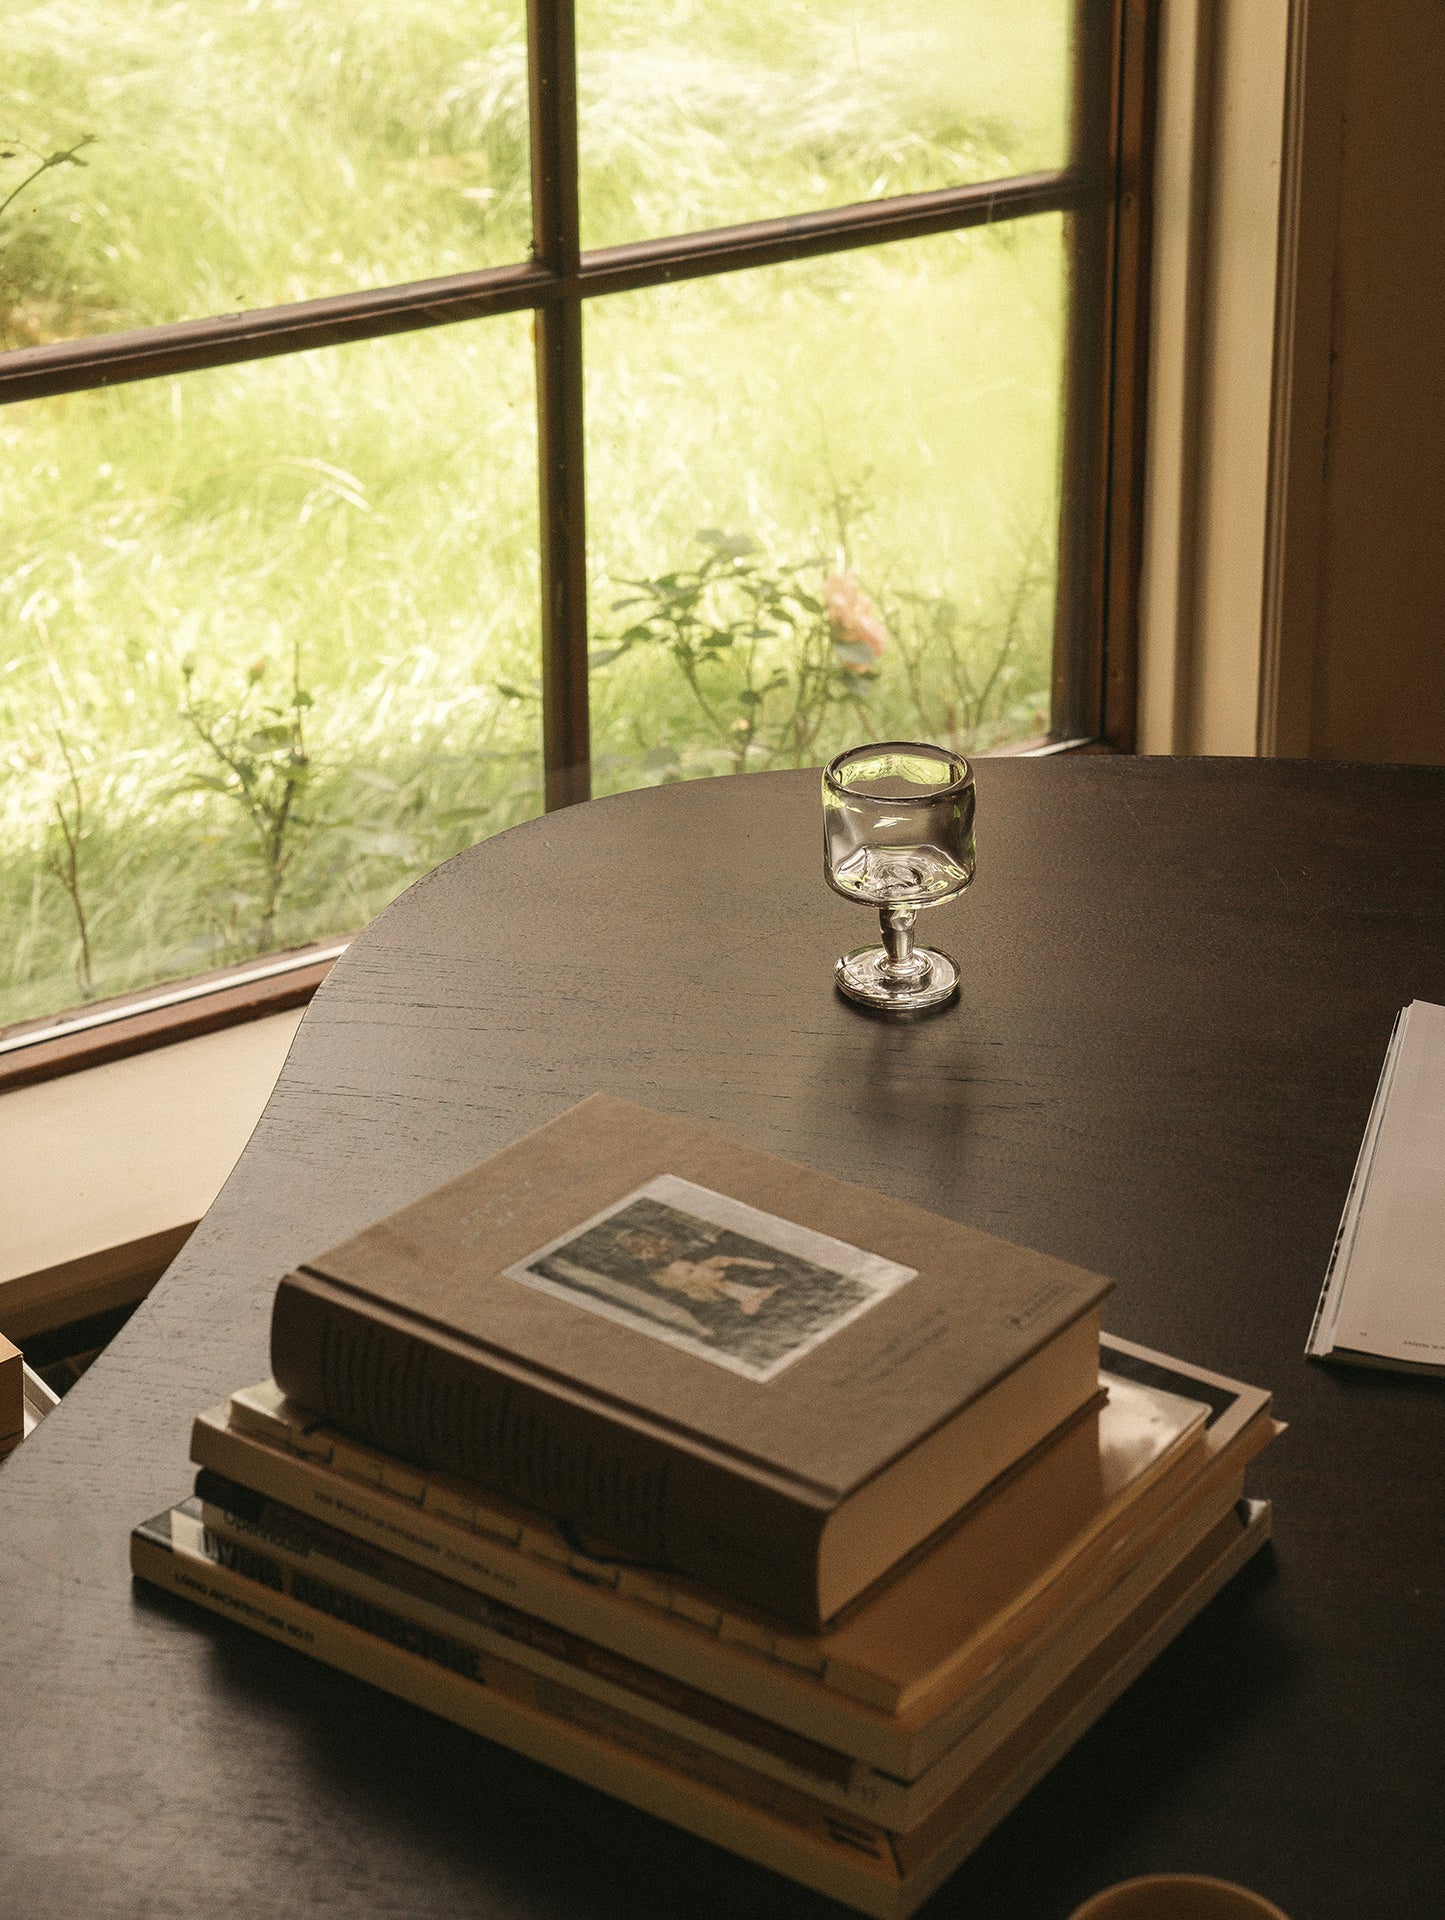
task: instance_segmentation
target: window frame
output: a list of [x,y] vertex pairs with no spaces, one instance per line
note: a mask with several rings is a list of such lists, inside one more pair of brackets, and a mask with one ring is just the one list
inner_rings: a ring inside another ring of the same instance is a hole
[[[151,379],[527,310],[535,315],[544,792],[547,811],[590,797],[582,311],[587,299],[1054,212],[1066,215],[1070,259],[1058,582],[1049,750],[1087,746],[1132,752],[1136,738],[1140,556],[1142,551],[1152,148],[1160,0],[1075,0],[1071,154],[1062,168],[587,251],[580,249],[575,0],[527,0],[533,241],[531,260],[436,279],[21,349],[0,355],[0,405]],[[145,1030],[164,1044],[166,1020],[159,1011]]]

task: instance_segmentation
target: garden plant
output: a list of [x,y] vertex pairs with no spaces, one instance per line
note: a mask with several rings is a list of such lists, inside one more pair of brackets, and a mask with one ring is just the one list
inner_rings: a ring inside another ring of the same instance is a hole
[[[0,914],[0,1023],[358,926],[436,861],[541,809],[535,433],[530,321],[519,315],[0,408]],[[1040,218],[589,301],[585,319],[594,789],[814,763],[858,738],[914,734],[977,750],[1044,730],[1050,672],[1066,254],[1060,218]],[[523,11],[508,0],[24,0],[8,14],[0,131],[0,346],[12,348],[526,259],[530,228]],[[1067,10],[1060,0],[835,0],[800,7],[791,0],[579,0],[583,243],[596,246],[1054,165],[1065,137]]]

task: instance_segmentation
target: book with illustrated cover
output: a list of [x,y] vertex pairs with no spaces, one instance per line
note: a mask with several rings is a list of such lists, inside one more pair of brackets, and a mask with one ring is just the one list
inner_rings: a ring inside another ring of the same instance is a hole
[[588,1542],[767,1612],[808,1633],[840,1614],[985,1488],[1087,1407],[1097,1390],[1098,1314],[1110,1282],[1064,1263],[724,1138],[694,1124],[598,1094],[455,1180],[285,1276],[278,1287],[272,1321],[272,1371],[284,1391],[343,1431],[404,1462],[452,1472],[564,1522]]
[[1223,1515],[1189,1555],[919,1824],[900,1833],[827,1804],[698,1744],[285,1566],[260,1550],[228,1548],[203,1525],[198,1502],[190,1501],[134,1530],[131,1565],[138,1576],[858,1908],[883,1920],[905,1920],[1268,1537],[1270,1515],[1264,1503],[1244,1502]]
[[346,1432],[404,1461],[462,1474],[658,1571],[678,1573],[810,1632],[835,1617],[999,1475],[1086,1407],[1096,1391],[1099,1304],[1110,1285],[1100,1277],[677,1120],[601,1094],[282,1279],[272,1313],[272,1370],[281,1388]]
[[[914,1778],[968,1730],[987,1685],[1001,1685],[1045,1630],[1087,1607],[1087,1596],[1120,1572],[1202,1475],[1235,1475],[1273,1432],[1266,1393],[1106,1336],[1105,1364],[1148,1376],[1105,1373],[1110,1395],[1104,1412],[1048,1448],[842,1627],[815,1638],[788,1635],[754,1616],[727,1610],[705,1594],[579,1552],[560,1530],[443,1475],[423,1475],[314,1421],[269,1386],[247,1391],[195,1424],[192,1452],[199,1464],[262,1496],[624,1656],[904,1779]],[[1200,1400],[1209,1405],[1208,1427],[1199,1439]]]

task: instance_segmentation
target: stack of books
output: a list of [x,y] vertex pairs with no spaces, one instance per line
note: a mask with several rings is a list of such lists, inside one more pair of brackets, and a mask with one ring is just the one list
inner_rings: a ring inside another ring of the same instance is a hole
[[1268,1537],[1268,1505],[1244,1499],[1244,1469],[1276,1431],[1266,1393],[1098,1333],[1106,1281],[623,1102],[597,1098],[280,1282],[273,1320],[273,1379],[242,1390],[195,1421],[196,1493],[133,1533],[136,1574],[871,1914],[904,1916],[929,1894]]

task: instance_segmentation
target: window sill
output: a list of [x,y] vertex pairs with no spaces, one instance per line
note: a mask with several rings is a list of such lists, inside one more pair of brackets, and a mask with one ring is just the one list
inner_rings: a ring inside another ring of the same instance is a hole
[[0,1094],[273,1014],[305,1006],[350,941],[347,937],[138,991],[45,1018],[18,1023],[0,1030]]
[[0,1161],[11,1173],[5,1237],[0,1253],[0,1330],[19,1343],[58,1326],[129,1305],[144,1298],[224,1184],[264,1108],[301,1019],[300,1007],[166,1044],[149,1041],[150,1050],[0,1092]]

